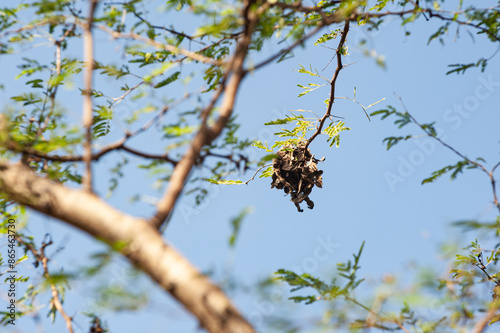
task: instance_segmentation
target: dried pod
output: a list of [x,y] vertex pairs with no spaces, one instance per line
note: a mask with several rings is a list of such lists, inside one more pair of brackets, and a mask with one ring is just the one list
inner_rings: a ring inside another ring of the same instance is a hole
[[295,205],[300,213],[304,211],[300,208],[300,203],[305,201],[309,209],[314,208],[314,202],[310,200],[309,196],[314,186],[322,187],[322,175],[323,171],[318,169],[317,162],[325,160],[323,159],[319,160],[314,158],[309,149],[305,149],[306,143],[301,141],[296,146],[291,144],[285,146],[276,153],[277,157],[273,159],[273,171],[271,188],[283,189],[285,193],[291,195],[291,200]]

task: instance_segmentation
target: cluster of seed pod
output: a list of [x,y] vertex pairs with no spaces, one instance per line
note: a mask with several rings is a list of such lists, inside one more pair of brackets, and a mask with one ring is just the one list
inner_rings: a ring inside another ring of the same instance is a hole
[[283,189],[286,194],[290,194],[291,198],[300,213],[304,211],[300,208],[300,203],[305,201],[309,209],[314,208],[314,203],[309,197],[312,189],[315,185],[320,188],[322,187],[322,175],[323,171],[318,169],[317,162],[325,159],[318,160],[311,154],[310,150],[305,148],[306,142],[301,142],[295,146],[293,145],[287,145],[281,148],[277,153],[277,157],[273,159],[273,171],[271,188]]

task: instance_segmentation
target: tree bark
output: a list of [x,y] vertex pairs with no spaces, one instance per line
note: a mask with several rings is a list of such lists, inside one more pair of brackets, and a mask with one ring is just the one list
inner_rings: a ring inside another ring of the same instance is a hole
[[132,263],[140,268],[176,299],[199,320],[200,325],[210,332],[225,333],[237,333],[255,332],[253,328],[240,314],[220,288],[203,275],[185,258],[171,246],[165,243],[160,233],[146,220],[126,215],[112,207],[96,196],[85,191],[68,188],[37,175],[30,169],[20,163],[12,164],[0,159],[0,191],[7,194],[8,198],[30,208],[68,223],[111,245],[129,259]]

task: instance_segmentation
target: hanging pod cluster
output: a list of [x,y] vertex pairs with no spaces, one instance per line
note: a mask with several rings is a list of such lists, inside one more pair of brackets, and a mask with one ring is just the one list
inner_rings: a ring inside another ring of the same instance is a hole
[[295,205],[300,213],[304,211],[300,208],[300,203],[305,201],[309,209],[313,209],[314,203],[309,197],[312,190],[315,185],[322,189],[322,177],[323,171],[318,169],[317,162],[325,160],[323,158],[320,160],[316,159],[306,147],[306,142],[302,141],[295,145],[285,145],[276,153],[277,157],[273,159],[273,171],[271,188],[283,189],[285,193],[291,195],[291,200]]

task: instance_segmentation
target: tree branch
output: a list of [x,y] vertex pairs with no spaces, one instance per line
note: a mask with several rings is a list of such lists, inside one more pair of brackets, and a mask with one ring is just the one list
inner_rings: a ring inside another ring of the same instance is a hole
[[[125,146],[125,138],[123,138],[114,143],[110,144],[102,149],[98,152],[91,155],[91,161],[98,161],[102,157],[115,150],[124,150],[131,154],[145,158],[164,160],[175,165],[179,162],[169,157],[168,153],[162,154],[154,154],[143,152],[127,146]],[[51,155],[37,150],[30,147],[23,147],[13,141],[9,141],[7,144],[7,148],[12,151],[22,153],[51,161],[64,162],[79,162],[83,161],[84,157],[79,155]]]
[[401,104],[413,123],[416,125],[429,136],[464,160],[469,164],[474,166],[478,168],[482,171],[489,177],[492,188],[493,202],[496,208],[500,211],[500,203],[498,199],[496,188],[496,180],[494,177],[494,173],[497,167],[500,166],[500,161],[493,167],[491,171],[488,171],[484,165],[478,162],[471,160],[466,156],[448,144],[438,137],[427,128],[422,125],[407,109],[401,97],[398,96]]
[[254,66],[251,70],[256,70],[264,66],[265,66],[279,57],[283,55],[288,53],[299,45],[303,43],[308,39],[314,35],[322,28],[323,28],[323,25],[319,25],[318,27],[302,38],[298,40],[293,44],[286,48],[282,50],[281,50],[267,59],[261,62]]
[[255,176],[257,175],[259,171],[266,167],[268,167],[272,165],[272,163],[268,163],[270,164],[266,164],[257,169],[253,176],[248,180],[244,182],[243,183],[243,184],[247,184],[251,181],[254,180]]
[[496,306],[491,306],[490,308],[483,318],[477,322],[471,331],[471,333],[481,333],[485,331],[488,326],[488,325],[491,320],[496,314],[498,307]]
[[[0,159],[0,192],[4,193],[8,198],[37,211],[61,220],[107,243],[128,258],[130,262],[141,269],[176,299],[199,320],[201,326],[213,333],[254,332],[253,328],[241,315],[222,291],[171,246],[164,243],[162,236],[152,225],[143,219],[123,214],[92,194],[86,191],[71,189],[36,175],[27,167],[20,163],[12,164]],[[93,214],[88,214],[90,209]]]
[[163,30],[176,35],[189,39],[189,40],[200,44],[204,44],[203,42],[196,40],[196,37],[200,37],[201,36],[196,36],[194,37],[186,34],[182,32],[176,31],[177,30],[167,28],[163,26],[159,26],[151,24],[150,22],[146,20],[138,13],[134,10],[131,10],[132,14],[142,22],[145,24],[150,28]]
[[52,296],[51,301],[53,307],[60,313],[64,320],[69,333],[73,333],[74,331],[72,325],[72,318],[68,316],[64,309],[60,300],[59,292],[55,285],[50,281],[50,276],[48,268],[48,263],[49,259],[45,254],[45,248],[53,243],[51,239],[47,242],[43,242],[39,250],[38,250],[31,244],[25,241],[20,237],[16,237],[17,241],[25,246],[34,256],[37,262],[41,262],[44,271],[43,276],[48,280],[50,287]]
[[306,144],[305,149],[307,149],[310,144],[321,132],[325,122],[330,116],[333,105],[335,98],[335,85],[339,74],[343,67],[342,62],[342,49],[346,39],[349,29],[349,21],[347,20],[344,25],[344,29],[343,29],[339,43],[336,51],[337,63],[337,67],[330,83],[331,87],[330,97],[329,100],[328,107],[326,112],[320,120],[317,129],[313,134],[308,140]]
[[[212,101],[202,113],[202,123],[190,146],[173,171],[168,187],[164,194],[160,199],[157,205],[157,211],[150,220],[151,224],[157,229],[161,229],[164,222],[173,211],[176,202],[192,169],[200,155],[201,150],[205,145],[209,144],[220,135],[232,114],[236,97],[240,84],[246,73],[243,67],[251,40],[252,33],[258,20],[258,15],[250,10],[250,7],[256,0],[248,0],[245,4],[243,15],[245,22],[245,31],[243,36],[236,46],[235,53],[228,66],[225,76],[229,78],[226,84],[224,79],[220,89],[215,93]],[[222,93],[225,94],[220,106],[219,116],[215,123],[211,127],[207,127],[206,120],[217,100]]]
[[121,33],[113,30],[103,25],[99,25],[96,27],[112,36],[112,38],[117,39],[121,38],[128,39],[128,38],[137,40],[158,48],[160,49],[164,49],[175,54],[179,53],[193,60],[214,65],[219,66],[223,65],[223,62],[204,56],[195,52],[189,51],[185,49],[176,47],[172,45],[159,43],[154,40],[135,33]]
[[92,192],[92,143],[92,127],[93,123],[92,108],[92,85],[94,61],[93,42],[92,27],[94,18],[94,14],[99,0],[91,0],[87,21],[84,27],[83,37],[84,59],[84,65],[85,69],[84,73],[83,108],[83,126],[85,129],[85,140],[83,144],[84,151],[83,160],[85,163],[85,173],[83,179],[83,185],[88,191]]

